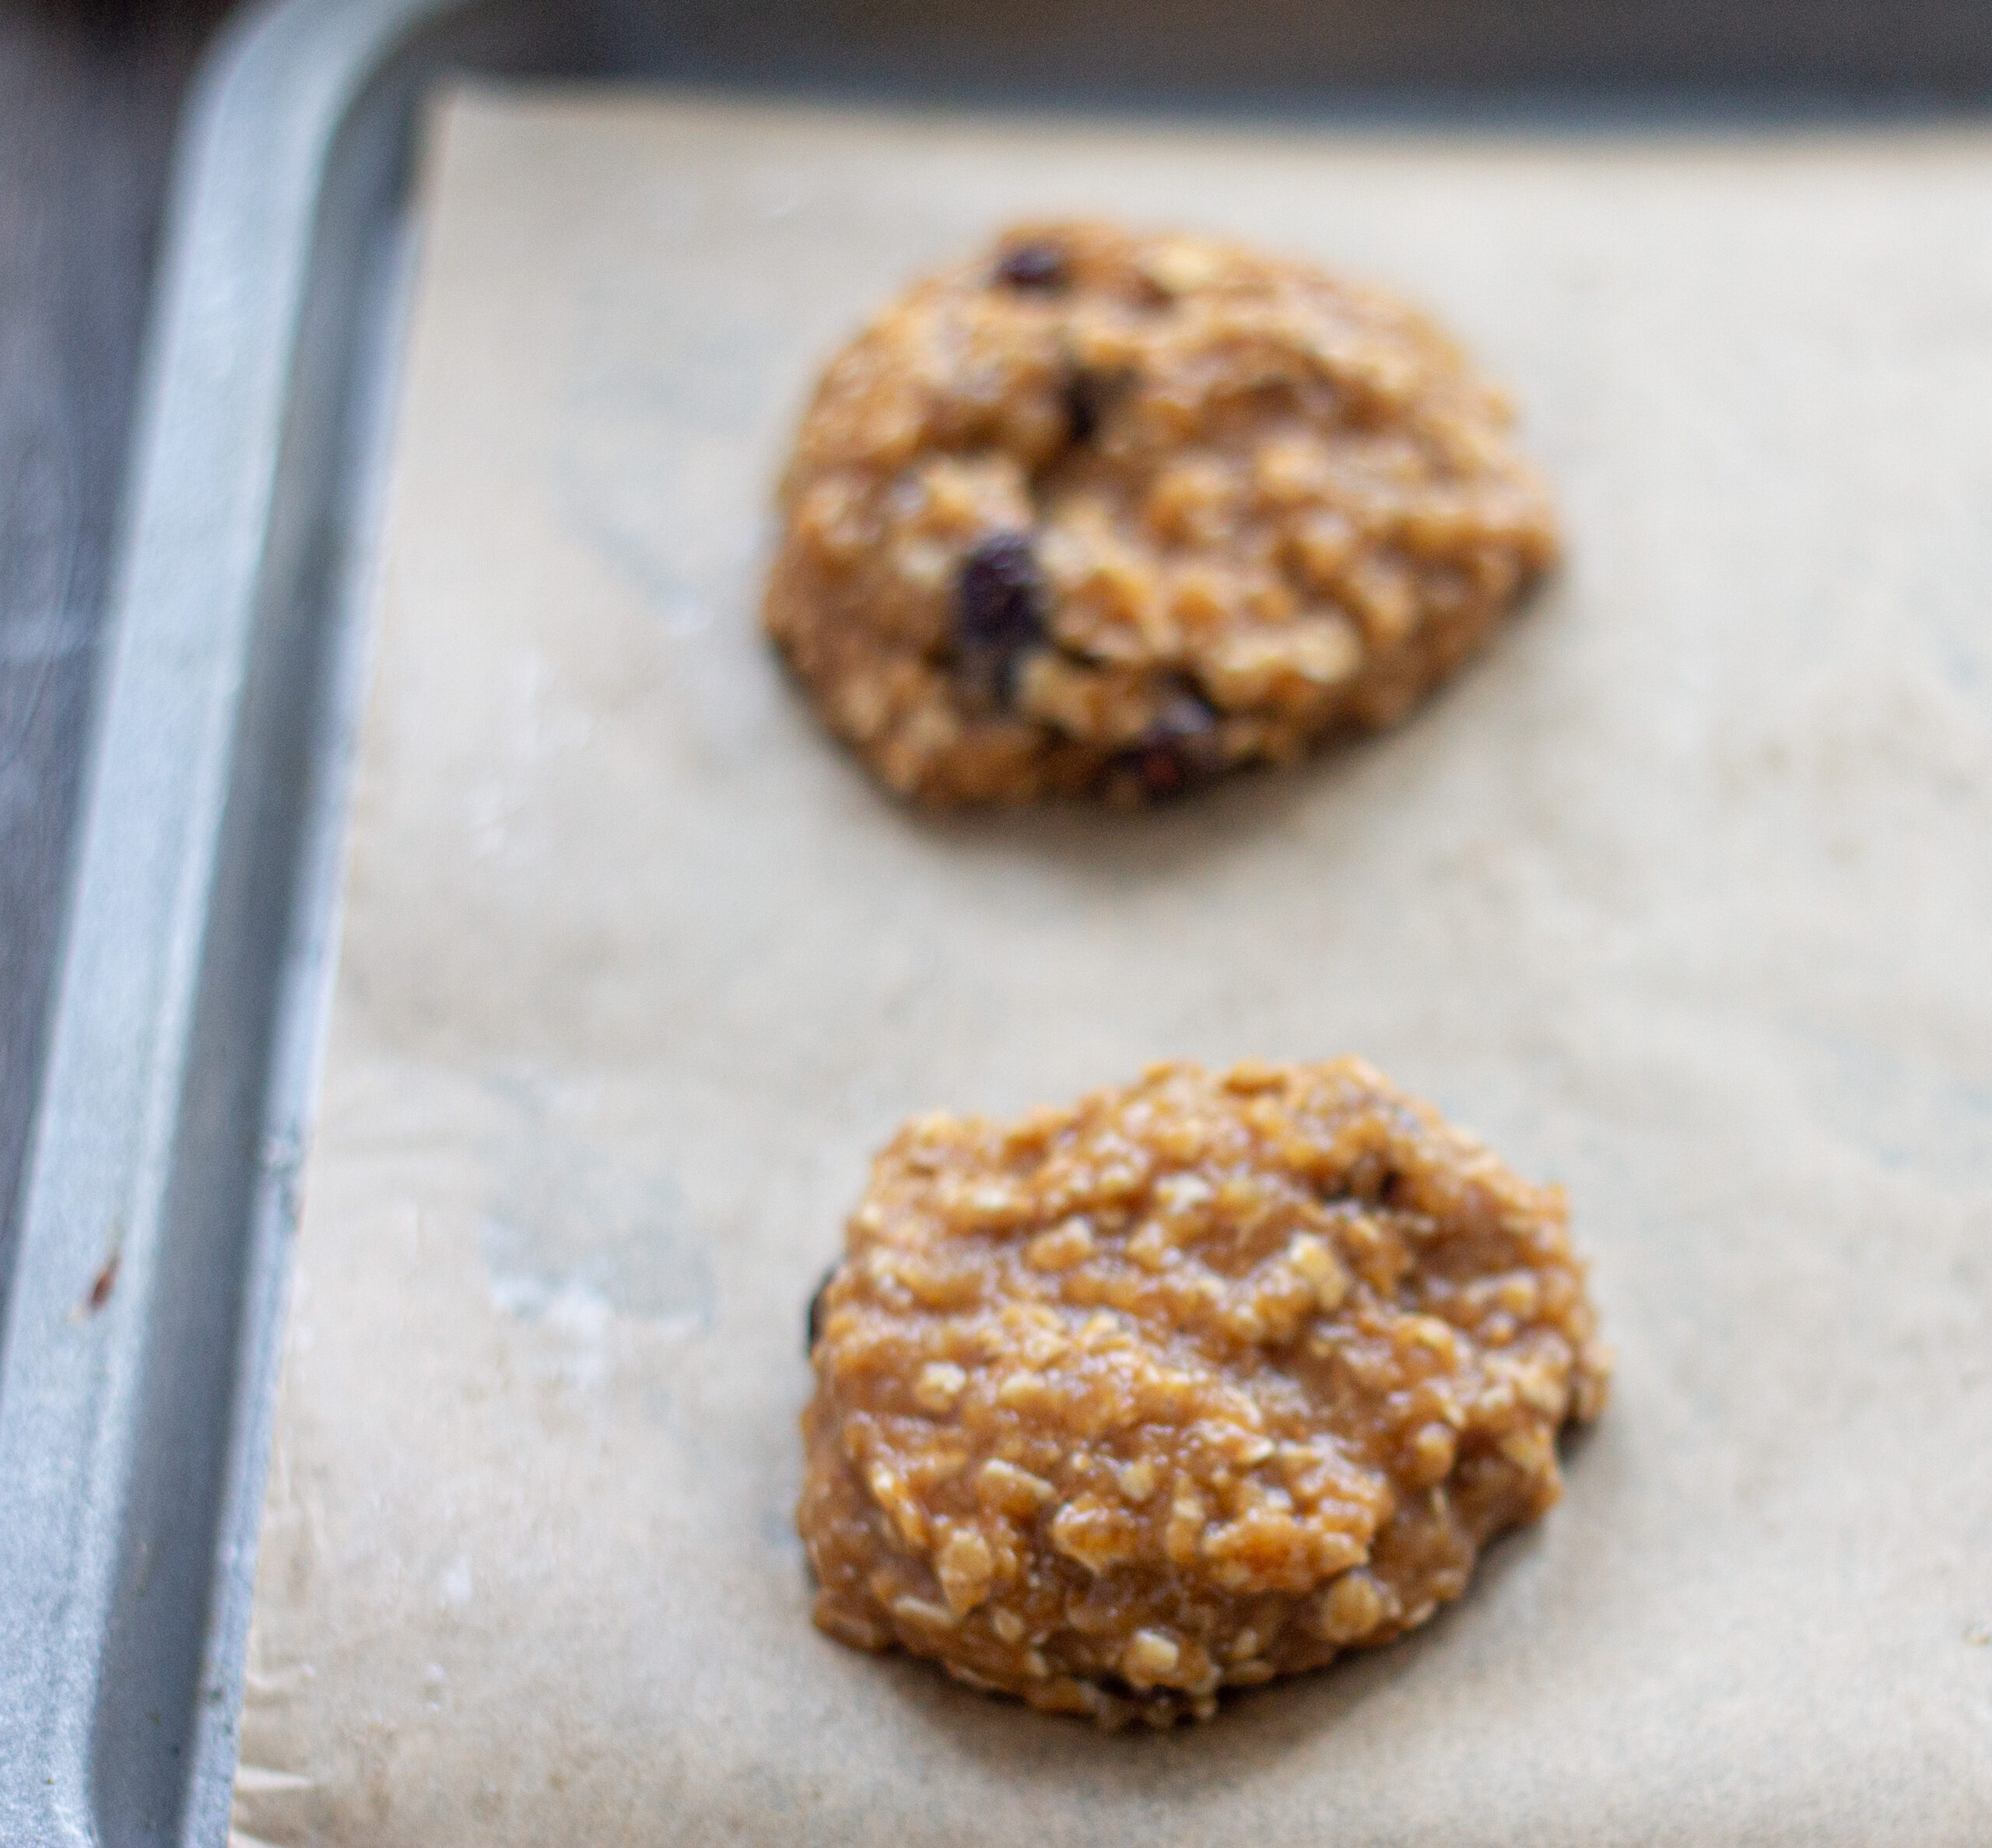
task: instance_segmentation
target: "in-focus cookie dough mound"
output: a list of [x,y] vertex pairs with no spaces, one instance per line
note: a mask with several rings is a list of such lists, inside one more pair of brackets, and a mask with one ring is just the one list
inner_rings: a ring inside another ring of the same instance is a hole
[[1557,551],[1546,490],[1508,441],[1509,407],[1429,321],[1384,293],[1223,243],[1075,223],[1014,228],[991,254],[917,286],[833,359],[803,421],[781,493],[786,530],[766,591],[765,621],[830,724],[895,791],[937,803],[1092,792],[1132,801],[1170,796],[1233,765],[1292,759],[1327,733],[1394,723],[1476,645]]
[[810,1307],[815,1394],[803,1418],[808,1458],[798,1521],[818,1581],[817,1622],[848,1643],[937,1657],[959,1680],[1106,1722],[1211,1715],[1221,1685],[1250,1685],[1397,1637],[1463,1591],[1479,1547],[1500,1530],[1539,1517],[1559,1495],[1557,1430],[1601,1408],[1608,1373],[1559,1191],[1533,1187],[1358,1059],[1310,1067],[1154,1068],[1139,1084],[1005,1124],[935,1115],[907,1125],[876,1160],[868,1193],[849,1223],[847,1254]]

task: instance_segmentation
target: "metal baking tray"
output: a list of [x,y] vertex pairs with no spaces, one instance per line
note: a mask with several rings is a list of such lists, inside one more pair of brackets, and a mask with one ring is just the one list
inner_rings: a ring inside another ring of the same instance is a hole
[[411,252],[410,152],[424,91],[448,70],[1007,100],[1078,108],[1175,107],[1390,116],[1437,124],[1468,114],[1582,119],[1976,108],[1992,93],[1992,16],[1978,0],[1264,0],[1218,10],[1178,0],[775,0],[749,9],[663,0],[285,0],[245,20],[215,52],[185,128],[160,294],[66,953],[11,1270],[0,1282],[0,1842],[222,1843],[226,1839],[242,1667],[286,1271],[335,950],[344,791],[363,686],[370,556]]

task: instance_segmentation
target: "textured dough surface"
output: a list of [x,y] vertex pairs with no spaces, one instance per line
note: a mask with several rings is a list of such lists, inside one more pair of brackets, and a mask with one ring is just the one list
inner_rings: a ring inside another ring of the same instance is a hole
[[811,1306],[816,1391],[804,1418],[808,1460],[798,1520],[819,1582],[818,1623],[847,1643],[937,1657],[958,1679],[1107,1723],[1210,1716],[1220,1686],[1253,1685],[1398,1637],[1464,1591],[1478,1548],[1502,1529],[1538,1517],[1559,1496],[1557,1430],[1601,1408],[1608,1374],[1559,1190],[1533,1187],[1358,1059],[1316,1066],[1155,1067],[1138,1084],[1004,1124],[937,1115],[910,1123],[882,1152],[848,1230],[848,1254]]
[[1332,732],[1394,724],[1463,660],[1556,554],[1548,496],[1509,441],[1510,409],[1434,324],[1395,299],[1306,265],[1198,237],[1131,234],[1099,223],[1018,226],[990,252],[915,286],[832,360],[804,419],[783,487],[784,540],[766,591],[765,620],[829,724],[895,791],[938,802],[1092,793],[1135,801],[1172,795],[1233,765],[1292,759]]

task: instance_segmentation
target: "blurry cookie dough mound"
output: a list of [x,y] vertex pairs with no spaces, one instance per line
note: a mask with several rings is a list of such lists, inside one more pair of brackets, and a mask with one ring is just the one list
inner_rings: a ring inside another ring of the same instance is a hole
[[895,791],[930,802],[1017,801],[1057,793],[1147,801],[1173,795],[1234,765],[1291,760],[1331,732],[1393,724],[1469,653],[1557,553],[1548,493],[1509,441],[1510,408],[1431,322],[1389,296],[1299,263],[1198,237],[1135,235],[1099,223],[1019,226],[987,255],[917,285],[833,359],[803,420],[781,493],[784,534],[766,590],[764,620],[829,724]]
[[1398,1636],[1464,1590],[1478,1548],[1501,1530],[1538,1517],[1559,1498],[1558,1430],[1601,1409],[1608,1373],[1559,1191],[1534,1187],[1358,1059],[1306,1067],[1156,1067],[1138,1084],[1005,1124],[936,1115],[910,1123],[880,1155],[847,1233],[847,1253],[810,1307],[815,1392],[802,1421],[807,1456],[798,1522],[817,1580],[819,1625],[850,1644],[936,1657],[959,1681],[1109,1724],[1209,1717],[1220,1687],[1255,1685]]

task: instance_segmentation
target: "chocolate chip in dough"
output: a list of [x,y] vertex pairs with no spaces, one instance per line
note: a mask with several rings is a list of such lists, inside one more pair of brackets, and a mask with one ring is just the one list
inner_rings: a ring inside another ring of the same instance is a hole
[[1096,375],[1076,370],[1068,380],[1063,394],[1069,441],[1075,446],[1089,445],[1097,434],[1106,397],[1103,383]]
[[805,1355],[812,1352],[822,1334],[822,1314],[823,1298],[836,1271],[836,1266],[833,1265],[826,1270],[817,1284],[808,1301],[805,1321],[806,1337]]
[[1031,240],[1012,246],[1003,253],[995,268],[998,279],[1013,289],[1052,290],[1063,287],[1068,279],[1068,258],[1064,249],[1056,244],[1042,240]]
[[1176,696],[1162,708],[1147,731],[1128,754],[1127,766],[1145,801],[1163,801],[1183,794],[1215,774],[1222,766],[1215,714],[1207,703],[1194,693],[1186,693]]
[[1002,531],[984,538],[964,557],[958,579],[956,602],[957,636],[963,655],[973,670],[988,675],[1005,693],[1017,657],[1043,639],[1047,587],[1029,537],[1022,532]]

